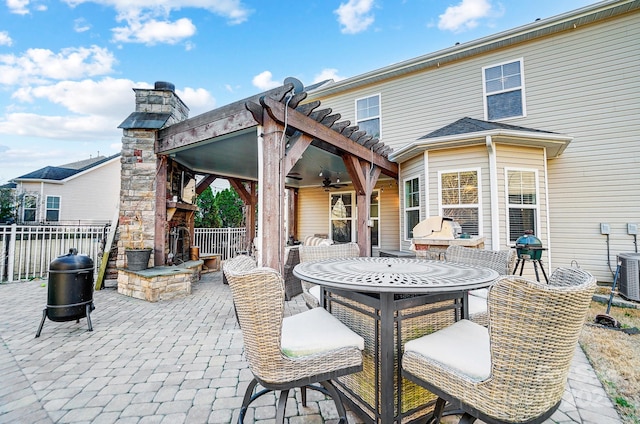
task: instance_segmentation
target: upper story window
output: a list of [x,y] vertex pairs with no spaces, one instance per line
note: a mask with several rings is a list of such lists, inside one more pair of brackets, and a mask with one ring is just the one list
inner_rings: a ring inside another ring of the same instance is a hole
[[509,240],[512,244],[521,236],[523,235],[525,230],[532,230],[534,234],[537,234],[536,224],[538,215],[538,203],[537,172],[535,171],[506,169],[506,179],[508,199]]
[[416,178],[405,180],[404,185],[404,199],[405,219],[405,239],[409,240],[413,238],[413,229],[420,221],[420,187],[419,178]]
[[380,119],[381,115],[380,110],[380,94],[356,100],[356,125],[358,125],[359,129],[364,131],[375,138],[380,138],[381,130],[381,124]]
[[32,195],[25,195],[23,199],[23,222],[32,222],[36,221],[37,197]]
[[526,115],[525,103],[523,69],[523,59],[519,60],[487,67],[483,67],[483,84],[485,104],[485,118],[490,121],[514,117],[521,117]]
[[479,235],[480,205],[479,176],[479,170],[467,170],[463,171],[440,172],[440,193],[441,215],[451,218],[462,226],[462,232],[472,235]]
[[46,221],[59,221],[60,207],[60,196],[46,196]]

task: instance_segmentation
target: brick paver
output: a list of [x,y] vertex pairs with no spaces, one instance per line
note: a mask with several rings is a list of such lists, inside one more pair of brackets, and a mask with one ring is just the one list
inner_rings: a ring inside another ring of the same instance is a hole
[[[46,321],[40,338],[34,338],[47,298],[47,290],[40,281],[0,284],[0,423],[187,423],[228,423],[236,421],[244,390],[252,377],[242,353],[242,334],[237,324],[228,287],[222,284],[220,273],[209,273],[193,286],[192,294],[184,298],[152,303],[120,295],[113,288],[94,292],[95,311],[91,315],[94,331],[87,331],[86,320],[63,322]],[[620,423],[620,419],[582,351],[577,349],[562,406],[547,423]],[[288,424],[335,422],[335,410],[332,404],[321,397],[313,397],[304,408],[299,401],[299,392],[294,392],[285,413]],[[259,400],[248,412],[246,422],[268,422],[275,417],[275,396],[268,395]],[[286,304],[286,314],[293,314],[307,309],[299,296]],[[361,423],[355,415],[349,413],[349,422]]]

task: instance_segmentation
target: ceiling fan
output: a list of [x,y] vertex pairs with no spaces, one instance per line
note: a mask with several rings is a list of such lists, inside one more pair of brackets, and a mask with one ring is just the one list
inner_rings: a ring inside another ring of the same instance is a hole
[[300,175],[300,173],[296,172],[292,172],[288,174],[287,173],[286,178],[288,178],[300,181],[303,179]]
[[345,187],[348,185],[346,184],[342,184],[340,183],[340,179],[338,177],[335,183],[331,181],[331,179],[327,176],[326,175],[324,179],[323,179],[321,187],[325,189],[325,191],[328,191],[333,188],[340,188]]

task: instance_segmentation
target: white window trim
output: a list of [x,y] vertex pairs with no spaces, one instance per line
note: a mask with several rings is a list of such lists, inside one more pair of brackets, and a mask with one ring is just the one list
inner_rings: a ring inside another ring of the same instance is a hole
[[418,179],[418,189],[420,192],[421,182],[421,177],[418,175],[414,175],[403,179],[401,194],[401,198],[403,214],[402,218],[403,230],[402,228],[403,240],[406,242],[410,242],[413,240],[408,237],[406,213],[408,211],[419,210],[419,221],[423,220],[422,203],[422,197],[420,194],[420,205],[417,207],[406,208],[406,183],[411,180]]
[[[477,207],[478,211],[478,236],[481,237],[484,235],[483,222],[483,214],[482,177],[481,168],[477,167],[471,168],[461,168],[438,171],[438,207],[439,215],[443,217],[443,210],[445,207],[450,209],[461,208],[466,208]],[[477,172],[478,188],[478,201],[477,205],[470,204],[458,205],[443,205],[442,200],[442,174],[469,172],[473,171]]]
[[[22,206],[21,221],[24,222],[38,222],[38,210],[39,196],[36,194],[25,193],[22,199]],[[26,221],[25,218],[25,214],[27,210],[34,210],[34,220],[32,221]],[[31,197],[35,199],[35,206],[32,208],[26,208],[26,201],[27,197]]]
[[[520,56],[520,58],[505,61],[482,67],[482,84],[483,96],[484,118],[485,121],[489,121],[488,112],[487,96],[489,95],[486,90],[486,81],[485,70],[494,67],[516,62],[520,62],[521,87],[520,88],[522,96],[522,115],[506,117],[494,121],[502,121],[527,117],[525,81],[524,58]],[[515,89],[510,89],[508,90],[498,91],[490,93],[492,95],[506,92],[515,91]]]
[[[372,94],[354,99],[354,107],[355,125],[359,125],[359,122],[364,121],[370,120],[378,118],[379,122],[379,132],[380,134],[378,138],[380,140],[382,140],[382,133],[383,135],[382,126],[382,106],[381,93]],[[368,117],[367,119],[363,119],[359,120],[358,117],[358,111],[357,104],[359,100],[367,99],[372,97],[378,97],[379,111],[379,115],[372,117]]]
[[373,245],[373,242],[371,247],[374,248],[380,248],[382,244],[381,235],[381,216],[382,192],[384,192],[380,189],[376,189],[372,190],[372,195],[377,194],[378,200],[378,216],[377,218],[371,217],[369,217],[373,222],[374,220],[378,222],[378,245]]
[[[44,207],[45,211],[44,220],[47,222],[60,222],[61,220],[61,209],[62,203],[61,196],[59,195],[47,195],[46,194]],[[50,210],[57,210],[58,212],[58,220],[56,221],[48,221],[47,219],[48,211]],[[59,199],[58,202],[58,207],[57,209],[49,208],[48,205],[48,199],[50,198],[54,198],[54,197]]]
[[535,224],[538,232],[541,232],[540,201],[539,173],[539,169],[534,168],[508,167],[504,167],[504,184],[505,206],[505,236],[507,245],[511,245],[513,243],[510,239],[510,229],[509,208],[513,205],[509,203],[508,180],[508,173],[511,171],[526,172],[530,172],[534,173],[535,179],[536,201],[536,205],[519,205],[517,206],[523,209],[534,209],[537,211]]
[[336,191],[334,192],[330,192],[328,197],[329,211],[329,233],[328,235],[329,239],[333,240],[332,222],[333,220],[331,217],[331,207],[332,209],[331,200],[333,195],[343,195],[350,194],[352,197],[352,214],[351,218],[345,218],[351,220],[351,226],[352,242],[357,242],[357,238],[358,236],[356,230],[357,218],[357,214],[356,195],[355,191]]

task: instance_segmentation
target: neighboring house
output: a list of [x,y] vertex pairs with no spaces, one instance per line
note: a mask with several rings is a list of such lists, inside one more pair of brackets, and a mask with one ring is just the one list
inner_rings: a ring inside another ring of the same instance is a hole
[[86,225],[107,223],[112,221],[119,201],[120,191],[120,154],[107,157],[101,156],[81,161],[58,166],[49,166],[13,179],[12,182],[16,184],[16,194],[18,198],[18,222],[25,224],[33,223],[44,224],[79,224]]
[[[603,1],[583,8],[353,77],[312,90],[307,100],[317,100],[395,149],[389,158],[400,165],[399,182],[380,179],[372,204],[377,246],[409,250],[413,226],[422,219],[438,215],[452,216],[461,222],[464,232],[484,237],[489,249],[509,249],[524,230],[532,229],[546,247],[545,266],[552,268],[577,265],[590,271],[601,281],[611,281],[617,253],[634,251],[635,234],[640,217],[640,1]],[[337,231],[326,224],[332,222],[338,198],[352,210],[353,192],[347,187],[331,192],[300,187],[298,235]],[[352,228],[346,229],[345,238],[356,238]]]

